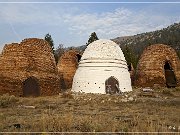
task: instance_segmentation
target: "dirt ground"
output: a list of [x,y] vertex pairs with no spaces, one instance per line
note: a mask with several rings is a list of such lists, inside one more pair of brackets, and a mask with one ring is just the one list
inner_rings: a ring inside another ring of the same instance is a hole
[[87,94],[66,92],[55,96],[42,97],[32,98],[26,98],[11,96],[7,94],[0,96],[0,132],[45,132],[44,134],[48,134],[47,132],[90,132],[94,133],[103,132],[172,132],[176,134],[180,134],[180,88],[176,88],[170,89],[164,88],[154,89],[154,92],[144,92],[139,88],[134,88],[133,92],[125,93],[122,95],[117,95]]

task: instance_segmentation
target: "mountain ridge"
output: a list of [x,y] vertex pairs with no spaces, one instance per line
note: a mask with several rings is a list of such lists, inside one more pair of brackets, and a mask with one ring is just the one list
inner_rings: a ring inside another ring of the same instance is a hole
[[[132,63],[132,61],[128,61],[128,58],[126,57],[135,57],[136,61],[134,65],[136,68],[137,62],[138,60],[143,51],[147,46],[155,44],[164,44],[170,46],[175,49],[180,59],[180,22],[179,22],[168,26],[168,27],[160,29],[162,30],[157,30],[150,32],[145,32],[143,33],[130,36],[126,36],[118,37],[111,39],[113,41],[118,44],[121,48],[125,56],[126,60],[128,63]],[[74,48],[82,52],[85,50],[86,46],[87,45],[80,45],[82,46],[66,48],[66,50]],[[132,56],[126,56],[128,55],[134,55]]]
[[115,42],[121,46],[123,48],[124,46],[128,46],[135,51],[135,53],[140,55],[144,49],[145,48],[150,45],[157,44],[165,44],[170,46],[176,50],[178,53],[180,50],[180,21],[179,23],[175,23],[167,27],[160,30],[153,31],[151,32],[147,32],[131,36],[126,36],[125,38],[123,37],[119,37],[112,39],[111,40]]

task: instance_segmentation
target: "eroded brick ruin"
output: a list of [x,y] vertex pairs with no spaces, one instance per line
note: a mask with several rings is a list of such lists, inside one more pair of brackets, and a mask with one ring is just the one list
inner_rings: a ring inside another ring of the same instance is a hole
[[68,89],[72,87],[73,78],[78,66],[78,64],[80,60],[81,56],[80,52],[79,52],[76,50],[71,50],[67,51],[61,56],[57,65],[59,74],[60,75],[62,79],[61,80],[61,85],[63,89]]
[[166,45],[160,44],[155,44],[157,45],[152,45],[146,48],[141,56],[137,66],[136,79],[135,83],[137,86],[144,87],[152,87],[158,85],[156,86],[169,87],[173,87],[180,86],[180,61],[174,49]]
[[7,93],[18,96],[32,96],[47,95],[51,95],[59,93],[60,87],[60,79],[58,75],[57,74],[57,70],[54,57],[52,53],[52,51],[49,45],[45,40],[41,39],[33,38],[29,38],[31,39],[24,39],[20,44],[16,43],[9,44],[5,45],[1,55],[0,58],[0,95]]

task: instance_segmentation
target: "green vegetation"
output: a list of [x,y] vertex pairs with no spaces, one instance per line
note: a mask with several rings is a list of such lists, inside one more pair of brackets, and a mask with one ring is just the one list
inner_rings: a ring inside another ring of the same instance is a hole
[[59,52],[59,50],[61,51],[64,49],[62,48],[58,48],[60,47],[64,47],[60,45],[59,45],[57,50],[54,49],[54,42],[50,34],[49,33],[45,35],[45,39],[49,44],[52,49],[52,52],[53,54],[57,65],[59,58],[59,54],[63,52]]
[[[127,37],[120,37],[113,39],[112,40],[119,44],[121,46],[122,50],[126,50],[126,47],[131,48],[129,49],[133,50],[135,56],[138,57],[140,56],[145,48],[150,45],[157,44],[165,44],[170,46],[175,49],[179,57],[180,57],[180,23],[176,23],[172,25],[167,27],[168,28],[163,28],[163,29],[151,32],[148,32]],[[127,60],[129,62],[130,62],[128,58]]]
[[124,50],[122,50],[124,54],[125,58],[127,62],[127,65],[131,65],[132,64],[135,69],[137,66],[138,61],[138,57],[139,56],[135,55],[134,51],[130,48],[131,47],[125,46],[126,47],[122,49]]
[[[119,44],[125,56],[128,66],[131,62],[133,64],[134,68],[136,68],[139,58],[145,48],[150,45],[157,44],[165,44],[170,46],[175,49],[180,59],[180,23],[176,23],[172,25],[171,25],[166,28],[163,28],[163,29],[151,32],[147,32],[145,33],[139,34],[132,36],[118,37],[112,40],[118,44]],[[98,39],[95,32],[93,32],[90,37],[88,41],[87,45],[92,42]],[[77,50],[84,51],[86,47],[85,45],[83,46],[76,47]]]
[[86,43],[87,46],[91,43],[97,40],[99,40],[95,32],[91,33],[91,34],[88,40],[88,43]]
[[2,94],[4,95],[0,96],[0,108],[3,108],[8,107],[8,106],[13,104],[17,102],[19,99],[13,95],[10,96],[9,94]]
[[52,38],[50,34],[49,33],[45,35],[45,39],[49,44],[52,49],[53,54],[55,54],[54,45],[53,39]]

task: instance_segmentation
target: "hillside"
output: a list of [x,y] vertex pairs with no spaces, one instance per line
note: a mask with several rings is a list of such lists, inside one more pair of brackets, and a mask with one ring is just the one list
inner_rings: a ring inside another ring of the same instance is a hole
[[[174,24],[160,30],[158,30],[150,32],[143,33],[131,36],[118,37],[113,39],[110,39],[120,45],[127,61],[128,65],[131,63],[132,63],[135,68],[136,68],[139,57],[142,53],[145,48],[150,45],[155,44],[165,44],[170,46],[175,49],[179,57],[180,57],[180,22],[178,23],[174,23]],[[77,47],[72,47],[76,49],[77,49],[81,51],[84,51],[86,47],[86,45],[84,45]],[[67,50],[72,48],[71,46],[70,48],[66,48]]]
[[150,45],[155,44],[165,44],[170,46],[176,50],[179,56],[180,56],[180,23],[174,23],[174,24],[160,30],[155,31],[151,32],[141,33],[143,34],[138,34],[133,36],[119,37],[112,39],[115,42],[120,45],[123,50],[126,46],[127,46],[133,50],[136,55],[140,55],[144,49],[145,48]]

